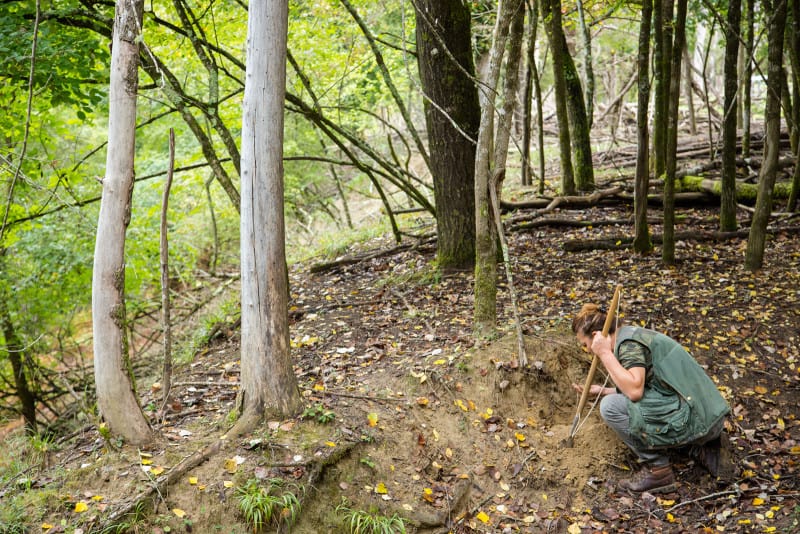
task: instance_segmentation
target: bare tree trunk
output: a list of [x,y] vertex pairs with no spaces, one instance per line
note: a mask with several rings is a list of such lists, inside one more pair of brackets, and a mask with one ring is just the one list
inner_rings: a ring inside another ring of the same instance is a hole
[[593,62],[591,31],[585,20],[584,6],[582,0],[577,0],[577,8],[579,19],[579,25],[583,49],[583,64],[582,68],[584,75],[584,98],[588,127],[590,131],[593,124],[595,80],[592,62]]
[[135,140],[139,53],[143,7],[143,0],[129,1],[119,0],[116,4],[110,75],[109,116],[106,173],[104,178],[94,258],[92,302],[95,380],[99,410],[112,431],[121,435],[131,444],[143,444],[151,438],[151,430],[138,402],[129,357],[124,293],[125,283],[125,266],[124,259],[125,237],[131,214],[131,199],[134,183]]
[[754,4],[756,0],[745,0],[745,6],[746,28],[745,51],[745,64],[743,84],[743,115],[742,138],[742,157],[746,159],[750,157],[751,131],[751,115],[752,105],[751,101],[752,91],[753,62],[754,42]]
[[739,47],[741,6],[740,0],[729,0],[728,5],[727,25],[725,33],[726,38],[724,68],[724,107],[721,204],[720,215],[720,231],[732,231],[737,230],[735,181],[736,177],[736,144],[737,138],[736,119],[738,85],[737,72],[737,63]]
[[684,47],[684,52],[683,56],[684,66],[685,90],[687,105],[689,111],[690,127],[690,132],[693,136],[697,134],[697,130],[696,113],[694,101],[693,88],[694,83],[690,57],[688,53],[688,47]]
[[775,0],[771,2],[764,0],[765,12],[774,14],[769,18],[768,39],[768,69],[767,92],[765,115],[765,149],[763,165],[759,174],[759,184],[758,195],[750,229],[745,257],[745,267],[752,271],[760,269],[763,263],[767,226],[772,208],[772,196],[777,174],[780,144],[781,91],[783,72],[782,66],[784,38],[787,10],[787,0]]
[[162,198],[160,233],[160,246],[162,305],[162,327],[164,331],[164,355],[162,377],[163,396],[162,400],[164,407],[168,401],[171,387],[173,363],[171,350],[172,346],[171,313],[169,274],[168,216],[169,196],[173,178],[175,154],[175,140],[174,131],[171,127],[169,134],[169,159],[167,177]]
[[441,270],[473,268],[475,259],[474,183],[475,167],[475,142],[480,122],[480,112],[477,89],[474,80],[475,72],[473,60],[469,8],[459,0],[415,0],[417,61],[421,84],[425,95],[425,115],[430,151],[430,167],[433,180],[437,227],[437,262]]
[[492,223],[489,196],[489,183],[492,170],[492,146],[494,139],[494,120],[496,96],[503,56],[514,6],[519,6],[519,0],[499,0],[497,8],[497,17],[493,33],[487,77],[483,85],[484,99],[476,152],[475,175],[476,256],[474,282],[474,309],[473,330],[477,337],[493,336],[496,325],[497,242],[495,234],[491,230]]
[[288,319],[288,279],[285,254],[285,239],[283,167],[284,98],[286,75],[288,16],[288,0],[270,2],[252,2],[248,12],[247,64],[243,107],[242,140],[241,278],[242,284],[241,386],[237,400],[237,407],[241,416],[231,433],[236,435],[250,430],[266,416],[283,417],[295,415],[302,405],[290,354]]
[[561,21],[560,0],[543,0],[543,6],[542,15],[552,54],[552,60],[556,109],[559,133],[559,143],[561,170],[561,195],[571,195],[575,193],[575,180],[571,152],[570,122],[568,113],[566,81],[564,71],[564,57],[562,49],[558,44],[558,32],[562,32]]
[[637,140],[638,141],[634,198],[635,228],[634,250],[639,253],[649,253],[653,248],[647,220],[647,198],[649,186],[649,120],[648,105],[650,97],[649,64],[650,51],[649,47],[653,9],[652,0],[643,0],[640,23],[637,66],[639,74],[638,79]]
[[[680,90],[680,76],[671,77],[669,92],[669,109],[667,125],[667,133],[666,162],[664,185],[664,236],[662,252],[662,260],[664,264],[669,265],[673,264],[675,260],[674,217],[674,201],[675,179],[677,160],[677,143],[678,109]],[[677,0],[677,12],[675,17],[674,34],[674,42],[671,46],[671,64],[670,71],[680,73],[682,50],[685,45],[685,28],[687,4],[687,0]]]

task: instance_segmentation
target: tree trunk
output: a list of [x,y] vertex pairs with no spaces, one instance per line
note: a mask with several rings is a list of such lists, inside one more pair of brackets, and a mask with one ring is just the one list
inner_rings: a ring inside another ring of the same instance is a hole
[[722,188],[720,218],[720,231],[732,231],[737,229],[735,188],[736,168],[737,119],[736,115],[738,90],[737,63],[739,48],[741,5],[741,0],[729,0],[728,7],[727,24],[725,34],[726,41],[724,67],[724,85],[725,91],[724,102],[723,143],[722,166]]
[[[36,414],[36,396],[31,390],[25,366],[26,353],[24,347],[17,334],[8,306],[10,297],[5,290],[0,297],[0,331],[4,339],[4,349],[7,353],[14,377],[15,395],[19,400],[26,429],[31,435],[37,431]],[[0,252],[0,263],[4,268],[6,250],[4,247]]]
[[670,96],[670,74],[672,39],[673,7],[673,0],[654,0],[654,55],[655,91],[653,137],[655,175],[658,179],[664,174],[666,166],[667,132],[667,127]]
[[782,67],[784,36],[787,11],[787,0],[775,0],[774,2],[764,1],[765,12],[774,14],[769,18],[768,37],[768,72],[765,117],[765,148],[763,165],[759,174],[759,187],[755,210],[748,239],[745,257],[745,267],[752,271],[760,269],[763,263],[767,226],[772,208],[772,196],[778,168],[780,141],[781,93],[783,71]]
[[582,0],[577,0],[577,8],[579,19],[579,25],[583,49],[583,64],[582,68],[584,75],[584,98],[587,120],[588,129],[591,130],[593,123],[595,81],[592,61],[593,63],[591,32],[589,27],[586,22],[585,17],[583,2]]
[[649,119],[648,107],[650,96],[649,63],[650,51],[649,47],[653,9],[652,0],[642,0],[642,7],[639,34],[637,66],[639,74],[638,79],[637,136],[638,140],[634,198],[635,236],[633,244],[635,252],[642,253],[649,253],[653,249],[647,219],[647,198],[649,186]]
[[[664,185],[664,235],[662,253],[662,260],[664,264],[669,265],[673,264],[675,260],[674,217],[674,201],[675,179],[677,160],[678,109],[680,92],[680,76],[675,76],[670,79],[669,96],[669,112],[667,116],[666,157],[666,162]],[[671,57],[671,63],[670,72],[680,73],[682,50],[685,43],[685,27],[687,4],[687,0],[677,0],[677,13],[675,17],[674,34],[674,43],[670,45]]]
[[571,149],[570,130],[567,100],[567,86],[564,72],[565,66],[565,59],[560,47],[558,37],[559,32],[563,38],[563,30],[561,24],[560,0],[543,0],[543,19],[550,46],[552,52],[553,80],[558,125],[561,172],[561,195],[571,195],[575,193],[575,179],[571,156]]
[[754,6],[755,0],[745,0],[745,6],[746,28],[745,51],[746,55],[743,84],[743,120],[742,143],[742,157],[746,159],[750,157],[751,128],[751,113],[752,105],[751,101],[752,91],[753,62],[754,44]]
[[493,33],[487,78],[482,85],[484,92],[485,102],[481,110],[481,119],[476,152],[475,173],[475,192],[476,256],[474,282],[474,309],[473,330],[477,337],[493,336],[496,324],[497,241],[490,227],[492,222],[489,198],[489,179],[492,172],[492,146],[494,139],[494,121],[496,94],[509,26],[513,11],[508,7],[518,4],[518,0],[501,0],[497,7],[497,17]]
[[414,3],[416,10],[416,35],[419,71],[422,88],[426,96],[425,111],[437,221],[437,258],[439,267],[445,270],[471,268],[475,260],[475,211],[474,206],[475,146],[480,120],[480,110],[474,77],[469,8],[459,0],[420,0]]
[[792,44],[790,52],[792,71],[794,111],[794,126],[793,131],[795,163],[792,184],[792,189],[787,204],[787,211],[792,212],[797,209],[798,201],[800,194],[800,0],[791,0],[792,20],[791,42]]
[[288,0],[264,3],[251,2],[248,14],[247,61],[243,108],[242,137],[241,277],[242,281],[241,323],[241,386],[236,404],[241,417],[232,431],[234,435],[248,431],[261,421],[265,415],[280,418],[296,415],[302,405],[290,354],[288,319],[288,280],[285,255],[285,242],[283,165],[284,99],[286,72],[288,13]]
[[[508,4],[511,19],[509,27],[508,50],[506,56],[503,97],[503,105],[497,124],[494,146],[493,166],[495,170],[505,169],[507,158],[514,113],[516,105],[519,82],[519,70],[523,36],[525,10],[522,0],[510,0]],[[498,190],[498,198],[500,198],[500,191]]]
[[151,430],[138,402],[129,359],[124,292],[125,284],[125,269],[124,258],[125,236],[131,213],[131,199],[134,183],[135,142],[140,30],[142,22],[143,0],[129,1],[119,0],[116,5],[111,60],[109,98],[109,120],[106,171],[103,184],[94,258],[92,302],[95,380],[99,410],[112,431],[121,435],[131,444],[143,444],[151,438]]

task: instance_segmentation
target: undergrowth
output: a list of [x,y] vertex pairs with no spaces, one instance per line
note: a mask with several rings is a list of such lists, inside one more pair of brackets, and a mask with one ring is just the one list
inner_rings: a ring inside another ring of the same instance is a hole
[[292,484],[288,485],[283,479],[276,478],[263,481],[253,478],[237,489],[237,495],[240,511],[245,521],[252,526],[256,533],[267,527],[284,523],[288,526],[294,523],[300,511],[301,505],[298,495],[304,493],[301,487]]
[[406,534],[405,521],[395,513],[390,517],[382,515],[376,510],[371,509],[369,512],[357,509],[353,509],[349,507],[347,501],[343,501],[336,509],[336,514],[343,518],[346,531],[350,534]]

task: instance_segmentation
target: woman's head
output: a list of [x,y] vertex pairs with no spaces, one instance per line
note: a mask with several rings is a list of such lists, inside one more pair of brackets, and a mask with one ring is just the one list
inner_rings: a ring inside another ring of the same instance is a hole
[[[606,312],[602,310],[595,304],[584,304],[578,314],[573,318],[572,325],[572,329],[575,334],[592,338],[593,332],[602,331],[606,320]],[[614,333],[616,329],[616,324],[612,322],[609,330],[609,334]]]

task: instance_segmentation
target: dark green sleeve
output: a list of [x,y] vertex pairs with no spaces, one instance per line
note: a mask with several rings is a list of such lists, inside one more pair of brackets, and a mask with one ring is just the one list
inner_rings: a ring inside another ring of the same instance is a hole
[[622,343],[619,347],[617,357],[620,363],[626,370],[634,367],[643,367],[649,370],[651,361],[649,351],[645,346],[635,341],[630,340]]

